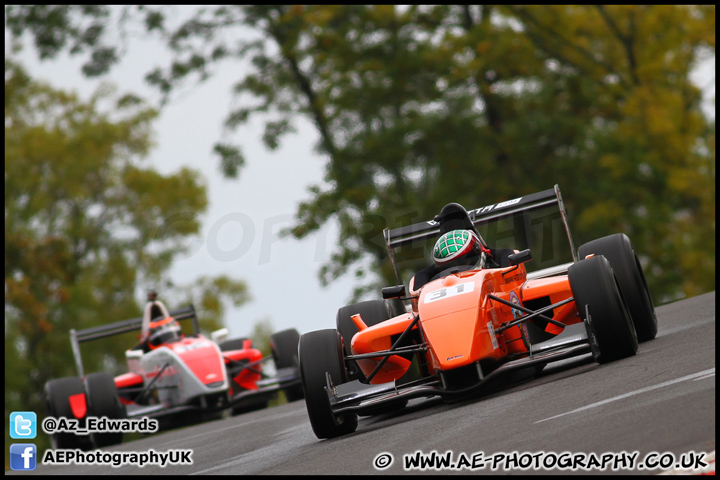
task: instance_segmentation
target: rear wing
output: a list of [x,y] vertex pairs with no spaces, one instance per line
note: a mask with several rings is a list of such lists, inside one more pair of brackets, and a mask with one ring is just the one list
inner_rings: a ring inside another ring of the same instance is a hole
[[[469,218],[476,227],[493,223],[544,208],[557,207],[571,251],[572,260],[577,262],[577,254],[572,239],[567,220],[567,215],[558,184],[553,188],[536,193],[467,211]],[[399,284],[403,283],[395,256],[394,250],[399,247],[414,242],[438,237],[440,233],[440,226],[437,219],[427,221],[393,229],[384,229],[384,236],[390,259],[392,264]],[[494,242],[492,238],[486,239],[490,243]],[[525,237],[529,238],[526,233]]]
[[[79,376],[84,378],[84,372],[80,350],[80,343],[86,342],[142,329],[143,316],[131,319],[115,322],[108,324],[80,330],[71,329],[70,334],[72,350]],[[199,324],[194,306],[192,304],[181,309],[169,312],[172,317],[178,321],[190,319],[193,327],[193,335],[200,334]]]

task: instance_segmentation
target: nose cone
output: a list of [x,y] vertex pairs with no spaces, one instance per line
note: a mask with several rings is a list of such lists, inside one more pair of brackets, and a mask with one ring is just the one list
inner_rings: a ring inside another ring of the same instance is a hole
[[438,368],[445,370],[462,366],[471,363],[473,359],[473,346],[476,341],[476,329],[478,308],[472,308],[454,312],[423,322],[423,329]]
[[214,345],[208,341],[203,341],[199,342],[191,343],[180,342],[171,345],[173,349],[181,358],[183,362],[193,373],[200,382],[206,385],[224,381],[225,379],[225,371],[223,362]]
[[482,290],[482,271],[475,274],[462,278],[452,274],[440,279],[432,281],[423,287],[418,304],[421,321],[426,321],[455,312],[478,307]]
[[460,277],[453,275],[431,282],[423,288],[418,304],[421,325],[431,350],[436,369],[446,370],[466,365],[482,359],[499,355],[498,345],[489,316],[481,306],[484,273],[481,271],[468,277]]

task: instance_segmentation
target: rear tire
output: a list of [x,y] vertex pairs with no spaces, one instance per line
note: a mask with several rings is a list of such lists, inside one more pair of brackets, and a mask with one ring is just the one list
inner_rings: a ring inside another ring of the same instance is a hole
[[332,438],[351,433],[357,429],[358,419],[356,414],[350,413],[339,416],[334,415],[331,409],[326,388],[326,372],[329,374],[333,385],[338,385],[347,381],[347,372],[344,367],[342,339],[338,331],[334,329],[327,329],[307,333],[300,337],[299,348],[300,369],[307,410],[312,428],[316,436],[321,439]]
[[[68,419],[76,419],[68,400],[70,396],[85,393],[82,380],[78,377],[66,377],[48,381],[45,385],[45,394],[47,413],[49,417],[59,418],[64,417]],[[51,443],[53,449],[77,449],[88,450],[92,448],[92,444],[88,435],[81,436],[70,433],[55,433],[50,435]],[[84,428],[85,422],[85,416],[80,421],[79,426]]]
[[[288,329],[276,333],[271,336],[270,344],[273,358],[277,369],[286,368],[298,368],[298,346],[300,338],[299,332],[295,329]],[[289,403],[304,398],[302,385],[298,384],[285,389],[284,392]]]
[[[595,334],[599,349],[598,362],[605,363],[635,355],[638,350],[638,341],[633,324],[624,299],[621,293],[609,262],[604,256],[595,256],[571,265],[568,270],[569,281],[575,302],[580,315],[585,321],[590,323]],[[591,319],[587,319],[586,306],[588,306]]]
[[630,240],[625,234],[615,234],[591,241],[581,246],[578,250],[578,257],[582,259],[588,254],[603,255],[608,260],[612,268],[631,315],[632,320],[636,330],[638,341],[642,342],[654,339],[657,333],[657,319],[651,296],[648,289],[641,265]]
[[[88,374],[85,379],[85,391],[87,396],[88,408],[88,416],[92,416],[100,418],[105,416],[109,419],[120,419],[126,417],[126,411],[124,405],[120,402],[118,393],[114,379],[109,373],[103,372]],[[122,443],[123,432],[108,432],[106,433],[90,433],[90,437],[96,449]]]

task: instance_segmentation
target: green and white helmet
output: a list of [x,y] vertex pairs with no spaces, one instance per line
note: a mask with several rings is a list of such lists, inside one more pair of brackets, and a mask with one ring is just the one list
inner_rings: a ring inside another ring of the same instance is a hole
[[475,232],[468,230],[453,230],[442,235],[437,241],[433,249],[432,256],[435,263],[441,269],[462,265],[484,265],[485,261],[485,253],[482,247],[482,242]]

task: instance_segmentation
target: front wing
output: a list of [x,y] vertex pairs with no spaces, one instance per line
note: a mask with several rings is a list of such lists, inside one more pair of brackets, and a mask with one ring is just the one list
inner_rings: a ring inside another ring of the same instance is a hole
[[233,395],[227,408],[254,404],[266,400],[274,399],[277,395],[278,391],[287,389],[297,385],[301,385],[301,379],[299,369],[295,367],[286,367],[278,370],[275,376],[259,380],[255,382],[258,388],[250,390],[243,390]]
[[[127,406],[127,418],[133,418],[146,416],[152,418],[158,418],[188,412],[214,413],[232,408],[255,404],[276,398],[278,391],[302,384],[298,368],[289,367],[278,370],[275,376],[262,379],[256,382],[257,388],[253,389],[242,390],[231,395],[228,388],[221,391],[212,392],[176,405],[159,404],[155,405],[141,405],[134,403]],[[195,400],[191,404],[190,400]]]
[[[562,333],[549,340],[533,345],[528,356],[506,362],[485,376],[480,367],[476,363],[477,383],[462,389],[448,389],[443,384],[442,377],[429,377],[398,385],[396,381],[379,384],[365,384],[357,380],[337,385],[332,384],[330,376],[326,374],[326,391],[333,414],[339,415],[350,412],[361,414],[368,411],[377,412],[376,408],[380,405],[391,404],[404,399],[438,396],[445,397],[459,397],[479,392],[492,380],[517,370],[591,353],[595,358],[598,351],[590,323],[584,322],[566,326]],[[384,352],[377,352],[373,354],[380,357]]]

